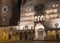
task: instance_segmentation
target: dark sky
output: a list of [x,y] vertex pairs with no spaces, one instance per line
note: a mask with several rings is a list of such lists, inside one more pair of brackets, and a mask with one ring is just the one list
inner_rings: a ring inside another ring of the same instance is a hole
[[13,25],[18,25],[18,21],[20,21],[20,10],[21,4],[21,0],[16,0],[16,3],[13,3],[13,12],[12,17],[10,21],[10,25],[12,26]]

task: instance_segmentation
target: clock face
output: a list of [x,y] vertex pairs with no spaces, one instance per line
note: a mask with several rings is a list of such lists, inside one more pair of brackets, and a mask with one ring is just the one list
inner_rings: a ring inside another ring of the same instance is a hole
[[20,9],[21,3],[20,5],[21,0],[0,0],[0,26],[14,26],[18,25],[18,21],[20,20]]
[[0,7],[1,8],[0,11],[0,26],[8,26],[10,23],[11,16],[13,11],[11,10],[13,9],[12,6],[12,1],[11,0],[7,1],[9,0],[1,0]]
[[2,8],[1,12],[3,13],[7,13],[8,11],[8,6],[6,5],[5,4]]
[[43,4],[38,4],[37,6],[36,4],[34,8],[37,13],[41,13],[43,9]]

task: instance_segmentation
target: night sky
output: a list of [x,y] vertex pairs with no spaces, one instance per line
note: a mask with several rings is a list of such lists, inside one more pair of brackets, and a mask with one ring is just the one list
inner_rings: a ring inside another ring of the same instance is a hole
[[13,3],[14,7],[13,5],[13,10],[12,17],[10,21],[10,25],[12,26],[13,25],[18,25],[18,21],[20,21],[20,10],[21,4],[21,0],[16,0],[16,3]]

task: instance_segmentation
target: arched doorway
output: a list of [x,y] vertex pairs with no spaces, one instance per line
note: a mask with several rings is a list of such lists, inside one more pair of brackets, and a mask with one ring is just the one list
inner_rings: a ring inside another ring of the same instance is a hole
[[35,40],[44,40],[45,33],[44,28],[44,26],[40,23],[38,23],[35,27]]

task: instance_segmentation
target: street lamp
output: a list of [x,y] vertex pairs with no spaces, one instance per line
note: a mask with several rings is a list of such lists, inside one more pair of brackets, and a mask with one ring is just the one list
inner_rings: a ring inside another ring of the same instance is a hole
[[57,33],[57,29],[59,24],[57,23],[55,23],[56,29],[56,39],[59,40],[59,35]]
[[56,23],[55,22],[55,27],[58,28],[58,25],[60,24]]

